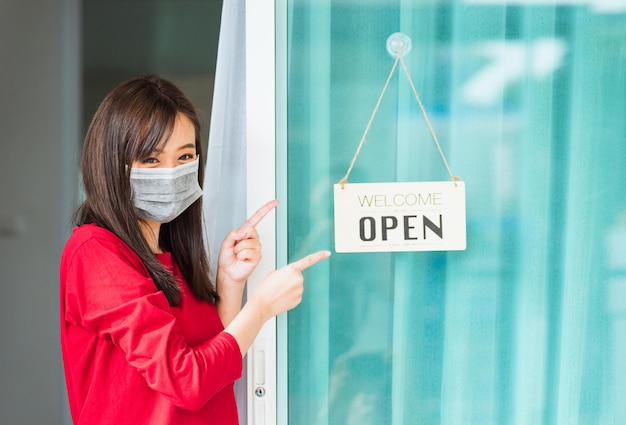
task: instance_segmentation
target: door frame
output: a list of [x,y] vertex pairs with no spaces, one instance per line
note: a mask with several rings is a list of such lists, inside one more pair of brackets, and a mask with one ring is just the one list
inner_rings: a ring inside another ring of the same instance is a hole
[[[247,189],[246,200],[248,217],[270,199],[279,199],[282,203],[256,227],[263,245],[263,258],[248,281],[247,295],[251,294],[264,276],[271,271],[284,264],[285,255],[278,256],[280,250],[285,251],[286,243],[282,243],[286,230],[278,223],[286,223],[286,191],[277,186],[277,167],[286,167],[286,161],[276,156],[277,116],[276,17],[274,0],[245,0],[246,31],[246,103]],[[275,425],[280,415],[281,423],[286,423],[286,403],[281,402],[281,413],[277,408],[279,398],[286,401],[286,379],[278,384],[277,369],[277,326],[286,321],[286,317],[276,317],[265,323],[246,357],[247,375],[247,425]],[[280,364],[284,364],[285,351],[280,357]],[[286,182],[282,180],[282,184],[286,189]]]

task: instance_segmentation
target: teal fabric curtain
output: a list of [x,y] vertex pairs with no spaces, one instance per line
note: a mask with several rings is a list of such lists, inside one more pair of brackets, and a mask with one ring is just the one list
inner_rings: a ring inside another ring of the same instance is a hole
[[[328,262],[306,271],[306,291],[302,305],[287,315],[288,424],[561,425],[626,423],[626,177],[626,8],[621,1],[525,1],[291,0],[276,3],[285,10],[287,67],[286,136],[277,143],[287,154],[287,178],[282,184],[288,203],[288,262],[316,249],[333,248],[333,186],[345,173],[394,61],[385,48],[386,37],[400,31],[411,37],[413,46],[405,61],[454,174],[465,180],[467,201],[467,250],[456,252],[334,254]],[[405,76],[395,72],[349,182],[433,181],[449,179]]]

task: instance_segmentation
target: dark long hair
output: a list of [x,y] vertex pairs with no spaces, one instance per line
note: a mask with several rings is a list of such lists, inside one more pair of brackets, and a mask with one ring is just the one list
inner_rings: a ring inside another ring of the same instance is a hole
[[[200,158],[198,177],[202,187],[204,171],[199,117],[195,108],[179,88],[169,81],[153,75],[148,75],[132,79],[121,84],[106,96],[95,113],[86,135],[81,163],[85,200],[75,214],[75,225],[94,223],[114,233],[134,250],[146,266],[157,288],[163,291],[171,306],[180,303],[181,290],[174,276],[159,261],[152,251],[143,235],[131,198],[130,179],[130,169],[133,162],[146,157],[165,139],[171,135],[178,114],[184,114],[194,126],[196,151]],[[218,296],[210,277],[209,263],[205,249],[202,224],[202,201],[201,197],[171,222],[162,224],[159,237],[159,244],[169,252],[197,297],[212,303],[217,301]]]

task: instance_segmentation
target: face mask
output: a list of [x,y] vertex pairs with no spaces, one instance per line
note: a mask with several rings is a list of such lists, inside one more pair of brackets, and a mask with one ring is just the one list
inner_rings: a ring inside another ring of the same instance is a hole
[[132,200],[138,216],[162,223],[170,222],[183,212],[203,194],[198,181],[198,172],[199,158],[193,161],[173,168],[147,168],[135,167],[131,168],[130,180]]

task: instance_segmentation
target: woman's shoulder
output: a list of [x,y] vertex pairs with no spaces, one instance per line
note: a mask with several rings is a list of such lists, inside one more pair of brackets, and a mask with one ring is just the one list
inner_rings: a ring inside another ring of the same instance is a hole
[[123,241],[112,232],[93,223],[81,225],[73,229],[71,234],[66,243],[66,247],[79,247],[87,242],[92,241],[108,244],[125,245]]
[[96,225],[88,224],[75,228],[68,240],[61,255],[59,270],[60,286],[65,312],[77,320],[86,311],[103,311],[143,297],[156,293],[157,289],[146,267],[136,253],[112,232]]
[[125,258],[134,262],[139,259],[135,252],[115,234],[109,230],[92,223],[82,225],[74,228],[64,247],[63,253],[63,257],[67,258],[71,258],[78,254],[91,256],[106,255],[114,254],[116,256]]
[[114,233],[94,223],[90,223],[86,224],[80,225],[73,229],[71,237],[76,238],[89,238],[93,237],[98,238],[103,238],[107,239],[112,238],[117,238]]

